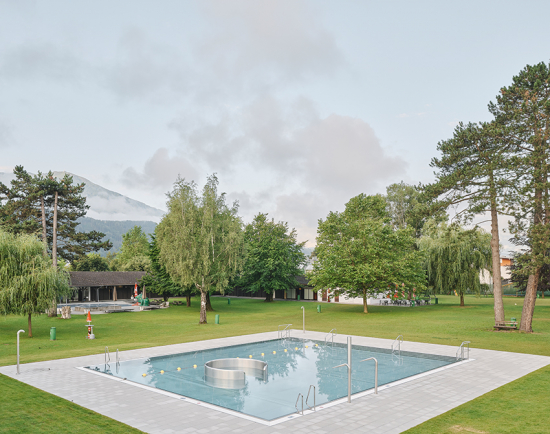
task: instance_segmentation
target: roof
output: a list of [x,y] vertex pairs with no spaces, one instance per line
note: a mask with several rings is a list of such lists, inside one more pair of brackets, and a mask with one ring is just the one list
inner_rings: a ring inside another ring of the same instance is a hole
[[309,280],[306,276],[300,275],[296,276],[295,277],[295,278],[298,282],[300,285],[305,286],[309,286]]
[[120,272],[116,271],[108,272],[80,271],[75,272],[70,272],[71,287],[86,287],[109,286],[133,285],[139,282],[139,280],[147,273],[142,271],[136,271]]

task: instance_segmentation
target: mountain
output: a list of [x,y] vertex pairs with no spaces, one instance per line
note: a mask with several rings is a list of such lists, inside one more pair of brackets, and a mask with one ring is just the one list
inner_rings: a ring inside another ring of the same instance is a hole
[[[80,232],[88,232],[93,230],[105,233],[103,240],[110,240],[113,244],[113,248],[109,251],[114,252],[119,250],[122,244],[122,235],[127,232],[135,226],[141,226],[142,230],[147,234],[153,234],[157,223],[150,221],[133,221],[129,220],[121,221],[115,221],[99,220],[87,217],[84,217],[78,220],[80,224],[77,230]],[[108,252],[100,252],[103,257]]]

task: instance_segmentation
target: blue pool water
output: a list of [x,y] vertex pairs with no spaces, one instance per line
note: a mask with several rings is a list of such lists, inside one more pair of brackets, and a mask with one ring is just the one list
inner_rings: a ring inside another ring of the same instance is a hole
[[[332,369],[337,365],[347,362],[347,346],[342,344],[325,344],[319,341],[289,338],[151,358],[124,361],[119,364],[88,366],[93,370],[202,401],[266,420],[272,420],[296,412],[295,403],[299,392],[304,395],[304,404],[310,385],[316,385],[316,404],[320,405],[347,396],[347,367]],[[374,388],[374,361],[359,363],[364,358],[375,357],[379,363],[379,386],[456,362],[454,358],[402,351],[400,357],[385,349],[352,345],[352,394]],[[229,389],[210,386],[205,380],[204,364],[211,360],[227,358],[251,358],[268,362],[267,380],[247,375],[244,387],[237,389]]]

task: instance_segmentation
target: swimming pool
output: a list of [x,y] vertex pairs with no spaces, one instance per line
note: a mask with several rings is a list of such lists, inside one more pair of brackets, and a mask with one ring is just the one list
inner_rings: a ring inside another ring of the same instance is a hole
[[[201,401],[265,420],[270,421],[296,412],[295,403],[299,393],[304,394],[304,402],[311,384],[316,387],[316,402],[318,406],[348,396],[347,368],[332,368],[347,361],[347,345],[337,343],[325,345],[323,341],[306,339],[288,338],[164,356],[132,360],[85,367],[91,370]],[[379,361],[379,386],[455,363],[456,358],[401,351],[400,356],[388,349],[352,345],[352,394],[374,388],[374,362],[358,363],[365,358],[374,357]],[[205,364],[214,360],[231,358],[250,359],[265,362],[265,375],[247,375],[242,384],[215,384],[205,376]]]

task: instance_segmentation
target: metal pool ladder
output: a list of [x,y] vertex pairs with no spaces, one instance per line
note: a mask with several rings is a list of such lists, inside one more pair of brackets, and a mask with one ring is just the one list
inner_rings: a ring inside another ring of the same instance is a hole
[[[456,353],[456,360],[463,360],[468,359],[469,361],[469,351],[470,351],[469,347],[470,341],[466,341],[462,342],[458,349]],[[465,359],[464,355],[464,351],[466,347],[467,351],[467,356]]]
[[[401,335],[399,335],[394,341],[392,344],[391,349],[392,347],[392,355],[394,354],[398,354],[400,357],[401,349],[401,345],[403,341],[403,336]],[[395,346],[397,343],[397,348],[394,348],[394,344]]]
[[107,345],[105,348],[105,365],[108,365],[110,361],[110,355]]
[[337,330],[338,329],[334,328],[329,331],[329,332],[325,337],[325,347],[327,344],[327,339],[330,335],[331,336],[331,340],[332,344],[334,343],[333,339],[336,334],[337,336]]
[[[310,385],[307,396],[306,401],[306,405],[310,410],[313,409],[313,411],[316,411],[316,388],[314,385]],[[313,408],[308,404],[308,400],[310,395],[311,389],[312,387],[313,389]]]
[[300,409],[298,407],[298,402],[300,399],[301,397],[301,414],[303,415],[304,408],[303,405],[303,395],[300,393],[299,393],[295,404],[296,412],[297,413],[299,414],[300,413]]
[[375,362],[375,394],[378,394],[378,362],[376,358],[372,357],[359,361],[362,362],[372,360],[376,361]]
[[[290,331],[289,327],[293,324],[283,324],[278,326],[278,338],[290,338]],[[284,326],[284,330],[280,328]]]

